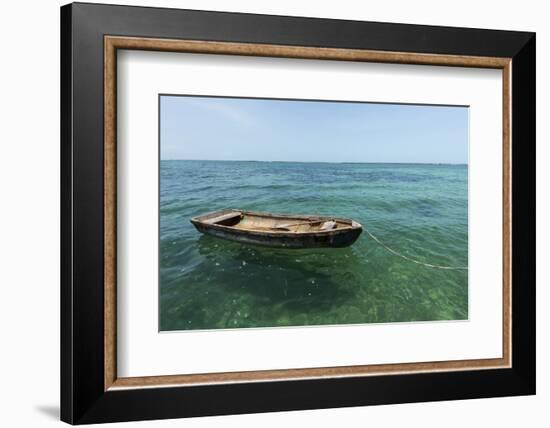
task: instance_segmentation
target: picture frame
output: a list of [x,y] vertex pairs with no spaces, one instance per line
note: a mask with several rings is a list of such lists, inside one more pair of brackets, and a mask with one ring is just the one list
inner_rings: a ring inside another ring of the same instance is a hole
[[[213,12],[74,3],[61,7],[61,420],[77,424],[398,403],[535,394],[535,33]],[[503,95],[503,217],[502,358],[493,359],[413,362],[409,363],[209,373],[166,376],[124,377],[117,376],[117,145],[117,55],[118,50],[130,50],[398,64],[502,69]]]

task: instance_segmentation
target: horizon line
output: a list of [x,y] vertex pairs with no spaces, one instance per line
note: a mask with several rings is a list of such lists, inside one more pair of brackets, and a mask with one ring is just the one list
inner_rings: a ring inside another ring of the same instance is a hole
[[171,159],[162,159],[161,157],[160,161],[186,161],[209,162],[251,162],[274,163],[316,163],[339,164],[411,164],[434,165],[468,165],[467,162],[411,162],[387,161],[366,161],[362,162],[352,161],[306,161],[272,160],[257,160],[237,159],[233,160],[205,159],[181,159],[177,158]]

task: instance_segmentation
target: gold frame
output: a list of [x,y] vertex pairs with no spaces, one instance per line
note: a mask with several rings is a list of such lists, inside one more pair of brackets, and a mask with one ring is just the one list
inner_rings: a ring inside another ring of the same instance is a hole
[[[511,367],[511,182],[511,58],[448,55],[292,46],[222,42],[105,36],[104,41],[104,387],[105,391],[113,389],[194,385],[245,382],[367,376],[374,375],[504,368]],[[121,378],[117,377],[116,360],[116,168],[116,53],[119,49],[272,57],[408,64],[452,66],[501,69],[503,74],[503,304],[503,358],[352,366],[196,374]]]

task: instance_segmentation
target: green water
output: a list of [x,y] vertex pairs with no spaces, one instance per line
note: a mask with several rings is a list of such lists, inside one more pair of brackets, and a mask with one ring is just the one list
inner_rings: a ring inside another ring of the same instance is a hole
[[201,235],[188,220],[192,217],[213,210],[231,208],[299,214],[321,214],[355,219],[386,244],[406,255],[428,263],[453,266],[467,266],[468,246],[467,165],[287,163],[278,162],[190,161],[160,161],[160,330],[173,330],[400,322],[468,319],[468,272],[431,269],[396,257],[375,242],[364,232],[353,246],[341,249],[287,250],[248,246]]

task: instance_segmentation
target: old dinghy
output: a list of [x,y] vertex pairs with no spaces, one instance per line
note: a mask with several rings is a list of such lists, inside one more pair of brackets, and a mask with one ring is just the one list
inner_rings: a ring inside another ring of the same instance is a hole
[[337,248],[352,245],[362,232],[362,226],[355,220],[322,216],[296,215],[287,215],[227,209],[208,213],[192,218],[191,222],[199,232],[220,238],[248,244],[291,249],[331,247]]

